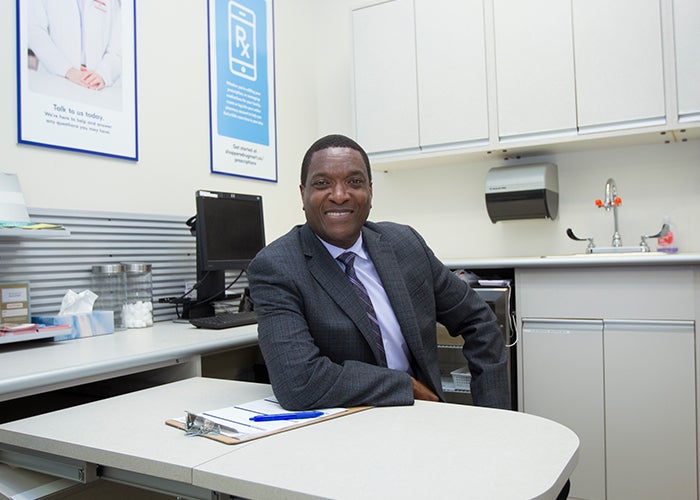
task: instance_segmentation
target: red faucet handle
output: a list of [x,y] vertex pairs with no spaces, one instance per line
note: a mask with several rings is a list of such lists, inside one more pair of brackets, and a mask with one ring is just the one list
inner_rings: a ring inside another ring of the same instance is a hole
[[622,201],[623,200],[619,197],[616,197],[613,202],[614,206],[618,206],[621,205]]
[[601,199],[596,199],[595,202],[596,206],[599,207],[603,207],[604,205]]

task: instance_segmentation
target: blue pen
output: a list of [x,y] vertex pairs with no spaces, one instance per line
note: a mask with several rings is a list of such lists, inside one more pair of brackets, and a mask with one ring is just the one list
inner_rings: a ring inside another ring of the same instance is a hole
[[275,414],[263,414],[250,417],[250,420],[258,422],[267,421],[287,420],[300,419],[314,418],[322,416],[324,413],[321,411],[301,411],[303,412],[298,412]]

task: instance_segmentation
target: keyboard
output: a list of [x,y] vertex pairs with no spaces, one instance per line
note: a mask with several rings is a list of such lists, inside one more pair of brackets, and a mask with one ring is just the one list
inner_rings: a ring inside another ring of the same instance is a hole
[[246,325],[258,323],[255,311],[241,311],[243,312],[222,313],[214,316],[195,318],[190,319],[189,322],[198,328],[211,329],[223,329]]

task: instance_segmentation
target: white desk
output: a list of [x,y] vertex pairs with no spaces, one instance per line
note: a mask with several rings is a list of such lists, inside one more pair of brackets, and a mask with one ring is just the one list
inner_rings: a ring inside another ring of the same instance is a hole
[[0,346],[0,402],[26,396],[168,366],[182,365],[183,378],[201,374],[200,357],[204,354],[257,345],[257,325],[250,325],[224,330],[202,330],[187,324],[167,322],[159,322],[151,328],[125,330],[107,335],[56,342],[23,342]]
[[212,491],[254,498],[483,498],[555,498],[576,465],[579,441],[572,431],[554,422],[522,413],[420,401],[409,407],[376,408],[238,445],[225,445],[208,439],[186,437],[183,432],[165,425],[165,419],[183,414],[185,409],[201,411],[264,397],[272,392],[268,385],[212,379],[195,378],[0,425],[0,450],[5,443],[32,452],[39,452],[100,465],[103,477],[201,498],[211,498]]

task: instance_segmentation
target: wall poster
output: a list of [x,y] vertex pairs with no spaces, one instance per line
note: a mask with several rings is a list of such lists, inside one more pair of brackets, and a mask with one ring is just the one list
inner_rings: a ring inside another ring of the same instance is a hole
[[90,153],[133,160],[138,160],[136,84],[135,0],[17,0],[18,142],[23,143]]
[[274,50],[273,0],[208,0],[209,36],[210,128],[210,144],[211,172],[277,182]]

